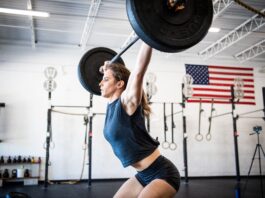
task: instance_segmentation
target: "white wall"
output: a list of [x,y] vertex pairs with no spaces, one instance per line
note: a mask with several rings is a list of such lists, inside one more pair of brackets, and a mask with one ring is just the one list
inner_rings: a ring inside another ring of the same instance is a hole
[[[43,72],[48,65],[57,68],[58,74],[55,80],[58,88],[52,93],[51,105],[89,106],[89,93],[82,88],[77,77],[77,66],[83,52],[73,49],[66,49],[46,48],[34,50],[22,47],[1,46],[0,61],[0,102],[6,103],[6,107],[0,110],[0,139],[4,140],[0,145],[0,156],[27,155],[41,156],[44,163],[45,153],[43,146],[45,142],[47,122],[48,94],[43,87],[45,79]],[[198,131],[198,104],[187,104],[186,113],[187,119],[189,176],[218,176],[235,175],[235,164],[232,119],[229,115],[213,120],[212,131],[212,140],[199,142],[194,139],[195,135]],[[53,113],[52,118],[53,140],[55,147],[50,150],[51,165],[49,175],[49,179],[79,179],[83,160],[85,131],[83,116],[75,116]],[[211,60],[204,62],[199,59],[184,57],[181,53],[167,57],[161,53],[155,52],[150,65],[149,70],[157,75],[158,93],[151,99],[155,101],[181,102],[181,83],[185,72],[184,63],[224,65],[243,65],[232,61]],[[109,145],[103,137],[103,128],[104,116],[96,115],[93,122],[93,164],[92,178],[125,178],[134,175],[135,171],[131,168],[124,169],[114,156]],[[247,174],[256,144],[256,135],[250,136],[253,126],[260,125],[265,128],[264,121],[260,119],[246,119],[238,121],[240,166],[242,176]],[[178,146],[177,150],[171,151],[160,148],[161,152],[175,163],[183,176],[183,147],[182,140],[183,134],[181,114],[175,116],[176,127],[175,134],[175,141]],[[237,106],[237,112],[241,113],[263,108],[262,95],[262,89],[265,85],[265,75],[257,72],[256,67],[255,76],[256,106]],[[162,105],[154,104],[151,120],[151,136],[160,138],[161,143],[164,139]],[[104,113],[107,101],[99,96],[94,96],[94,106],[92,111],[96,113]],[[201,132],[204,136],[208,128],[208,118],[210,114],[210,104],[202,104],[205,112],[202,118],[202,128]],[[122,57],[131,70],[137,54],[129,51]],[[216,109],[219,114],[231,111],[231,107],[227,105],[216,105]],[[61,111],[80,113],[87,113],[86,109],[73,109],[65,108]],[[254,162],[251,174],[258,174],[258,161]],[[260,136],[261,144],[265,147],[265,136],[263,131]],[[252,115],[260,117],[264,116],[263,111]],[[83,178],[87,178],[87,166],[85,166]],[[43,180],[44,174],[44,164],[43,162],[41,173]],[[171,141],[171,134],[169,130],[167,139]],[[179,106],[175,106],[175,111],[181,110]],[[245,63],[246,66],[257,66]],[[166,106],[169,114],[170,107]],[[170,130],[170,118],[168,124]],[[263,166],[265,161],[262,157]]]

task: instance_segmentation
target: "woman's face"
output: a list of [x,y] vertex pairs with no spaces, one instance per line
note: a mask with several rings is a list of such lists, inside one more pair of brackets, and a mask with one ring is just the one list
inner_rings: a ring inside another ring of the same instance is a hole
[[104,74],[102,79],[100,83],[99,84],[101,92],[101,96],[102,96],[106,98],[111,98],[116,91],[118,87],[118,81],[114,77],[112,71],[109,69],[108,69],[104,71]]

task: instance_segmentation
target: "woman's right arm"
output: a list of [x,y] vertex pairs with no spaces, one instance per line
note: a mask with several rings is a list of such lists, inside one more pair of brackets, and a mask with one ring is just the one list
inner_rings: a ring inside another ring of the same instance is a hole
[[142,98],[143,90],[143,80],[151,58],[152,52],[152,48],[143,42],[139,52],[138,55],[135,67],[132,71],[128,81],[127,86],[121,97],[123,106],[126,112],[130,115],[132,115],[135,111],[141,102]]

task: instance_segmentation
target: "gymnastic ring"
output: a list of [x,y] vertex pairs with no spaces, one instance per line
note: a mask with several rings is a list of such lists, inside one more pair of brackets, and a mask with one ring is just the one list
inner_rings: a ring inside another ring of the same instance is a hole
[[195,137],[196,140],[198,141],[202,141],[203,139],[203,135],[199,134],[198,133]]
[[54,149],[55,147],[55,143],[56,142],[52,141],[50,143],[50,149]]
[[83,144],[82,149],[82,150],[86,150],[88,148],[88,144]]
[[[55,148],[55,144],[52,140],[50,143],[50,149],[54,149]],[[43,148],[46,149],[47,147],[47,143],[45,141],[43,144]]]
[[206,140],[209,141],[211,140],[212,136],[211,134],[207,134],[206,136]]
[[167,149],[168,149],[170,145],[169,142],[166,141],[162,143],[162,148]]
[[170,143],[169,147],[171,151],[172,150],[176,150],[177,146],[177,144],[175,143]]

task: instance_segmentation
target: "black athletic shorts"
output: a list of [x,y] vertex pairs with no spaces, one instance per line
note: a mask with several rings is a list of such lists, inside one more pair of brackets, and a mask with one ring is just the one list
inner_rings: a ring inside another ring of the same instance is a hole
[[169,160],[163,156],[161,155],[148,167],[142,171],[139,171],[135,176],[136,178],[141,184],[144,187],[154,180],[156,179],[160,179],[164,180],[172,186],[178,192],[180,185],[180,175],[178,170],[174,164]]

